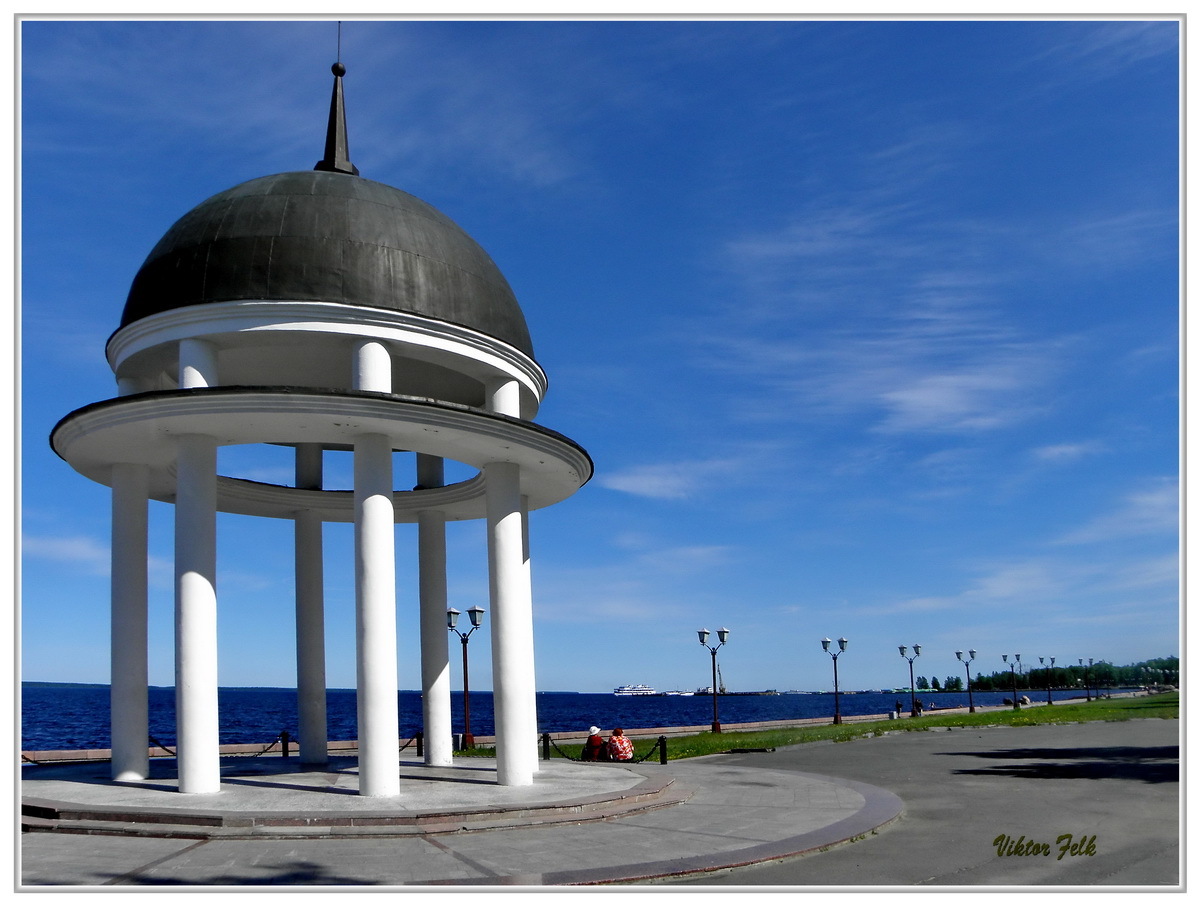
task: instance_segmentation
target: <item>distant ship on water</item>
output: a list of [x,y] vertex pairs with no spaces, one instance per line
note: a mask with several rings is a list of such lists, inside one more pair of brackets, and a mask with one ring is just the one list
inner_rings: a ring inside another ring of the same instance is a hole
[[641,684],[635,684],[633,685],[626,685],[615,688],[613,692],[616,695],[636,695],[648,696],[657,695],[657,691],[651,687]]

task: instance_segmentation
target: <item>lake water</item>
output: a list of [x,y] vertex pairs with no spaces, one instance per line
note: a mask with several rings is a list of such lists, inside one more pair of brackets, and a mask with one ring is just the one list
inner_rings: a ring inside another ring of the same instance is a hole
[[[712,695],[674,696],[620,696],[594,693],[544,692],[537,695],[539,732],[582,731],[594,723],[607,730],[619,726],[630,728],[706,725],[712,722]],[[58,685],[22,684],[22,749],[28,751],[63,749],[110,749],[108,686],[99,685]],[[219,693],[221,743],[269,743],[285,730],[294,738],[298,737],[295,690],[265,688],[222,688]],[[717,701],[722,725],[759,721],[832,717],[833,693],[787,693],[778,695],[723,695]],[[355,690],[328,690],[327,697],[329,740],[357,740]],[[165,746],[175,745],[174,689],[153,687],[150,691],[150,736]],[[865,692],[841,694],[841,713],[846,716],[888,713],[899,700],[903,711],[909,708],[909,694]],[[402,739],[410,738],[422,729],[421,694],[402,690],[397,697]],[[479,736],[494,733],[491,692],[471,692],[472,731]],[[918,694],[925,706],[966,706],[966,693]],[[452,694],[453,730],[462,731],[462,691]],[[1001,704],[1005,694],[998,692],[974,693],[976,705]],[[1045,691],[1028,691],[1034,702],[1045,701]],[[1054,692],[1055,701],[1066,699],[1068,691]]]

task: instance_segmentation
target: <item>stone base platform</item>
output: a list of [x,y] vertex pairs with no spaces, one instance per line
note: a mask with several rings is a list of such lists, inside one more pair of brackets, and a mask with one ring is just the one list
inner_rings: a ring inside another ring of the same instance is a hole
[[24,768],[22,811],[22,831],[202,838],[337,836],[437,834],[607,819],[683,803],[692,793],[669,774],[639,767],[544,761],[532,787],[502,787],[495,782],[494,759],[459,759],[453,767],[433,767],[415,762],[401,764],[401,794],[395,797],[362,797],[357,794],[357,760],[346,757],[333,758],[327,766],[308,766],[276,757],[222,759],[222,792],[213,794],[180,794],[176,786],[174,759],[154,760],[150,779],[140,782],[111,782],[108,763],[45,765]]

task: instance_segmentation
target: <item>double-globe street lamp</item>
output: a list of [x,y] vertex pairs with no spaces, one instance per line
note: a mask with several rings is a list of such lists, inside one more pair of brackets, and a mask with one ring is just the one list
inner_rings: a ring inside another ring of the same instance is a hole
[[1020,654],[1014,654],[1012,663],[1008,662],[1008,655],[1004,654],[1001,659],[1007,664],[1009,664],[1013,696],[1013,710],[1019,710],[1021,706],[1017,696],[1017,692],[1015,672],[1020,659]]
[[[1050,665],[1047,669],[1046,677],[1047,689],[1047,705],[1053,704],[1052,695],[1052,672],[1055,662],[1055,657],[1049,657]],[[1039,655],[1039,662],[1045,666],[1045,658]]]
[[913,645],[914,654],[910,656],[907,655],[907,646],[902,645],[898,647],[901,657],[908,661],[910,669],[910,682],[911,710],[910,717],[917,717],[918,715],[915,694],[915,682],[913,678],[913,662],[921,653],[921,645]]
[[1078,660],[1079,665],[1083,667],[1084,674],[1086,698],[1089,703],[1092,699],[1090,689],[1088,674],[1088,667],[1093,664],[1093,658],[1088,658],[1086,667],[1084,664],[1084,660],[1080,657]]
[[464,749],[474,748],[474,740],[470,727],[469,690],[468,655],[468,640],[470,636],[481,624],[481,618],[486,609],[476,606],[467,610],[472,627],[465,633],[457,629],[456,625],[460,612],[453,608],[448,609],[447,614],[448,629],[460,638],[462,646],[464,717],[464,732],[462,736],[462,745]]
[[707,641],[711,632],[705,628],[697,631],[700,644],[710,651],[712,658],[712,680],[713,712],[712,733],[722,733],[718,713],[718,703],[717,699],[718,693],[716,652],[727,640],[730,631],[723,627],[717,631],[719,642],[717,646],[710,646]]
[[839,690],[837,666],[837,657],[847,649],[848,641],[844,636],[837,640],[839,651],[831,651],[830,646],[833,641],[828,638],[824,638],[821,642],[823,650],[829,654],[833,660],[835,695],[835,706],[833,723],[839,726],[842,722],[840,713]]
[[969,712],[974,713],[976,709],[973,703],[972,684],[969,667],[971,663],[976,657],[976,650],[968,650],[968,659],[963,659],[963,651],[956,651],[956,658],[965,665],[967,676],[967,688],[969,700]]

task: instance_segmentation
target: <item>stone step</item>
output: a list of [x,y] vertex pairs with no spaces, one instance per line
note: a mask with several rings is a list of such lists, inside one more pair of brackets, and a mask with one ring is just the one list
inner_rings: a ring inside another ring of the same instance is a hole
[[599,821],[684,803],[694,793],[676,784],[672,777],[650,777],[635,787],[615,793],[559,803],[455,810],[381,812],[364,810],[314,813],[252,813],[143,808],[127,809],[28,799],[22,802],[22,831],[28,833],[61,833],[204,839],[392,836],[403,835],[437,835],[508,828],[559,825]]

